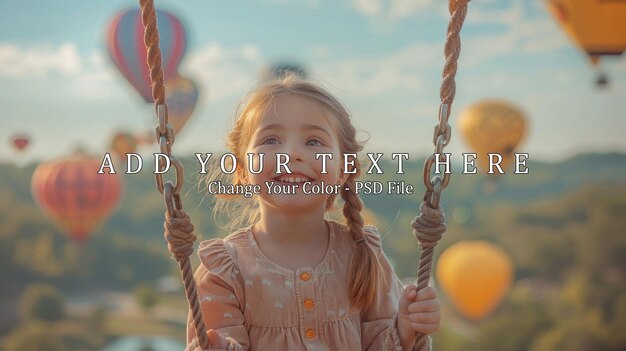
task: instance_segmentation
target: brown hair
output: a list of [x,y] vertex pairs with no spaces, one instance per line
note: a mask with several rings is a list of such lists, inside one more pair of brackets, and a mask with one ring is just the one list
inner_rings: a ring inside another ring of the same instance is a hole
[[[362,143],[356,140],[356,130],[352,124],[350,114],[344,106],[326,90],[318,85],[293,75],[288,75],[283,78],[265,82],[246,95],[237,108],[233,127],[228,135],[226,143],[230,152],[234,154],[237,161],[237,171],[229,175],[222,174],[219,167],[212,167],[215,171],[206,178],[208,182],[225,177],[229,178],[231,184],[242,184],[241,174],[245,174],[243,166],[245,158],[245,151],[260,120],[275,98],[285,94],[294,94],[309,98],[321,104],[332,117],[331,121],[338,134],[341,154],[356,154],[363,149]],[[353,305],[365,309],[373,302],[378,287],[381,269],[378,257],[368,243],[357,244],[349,268],[349,282],[350,298]],[[227,223],[221,226],[230,232],[258,221],[260,214],[257,196],[246,200],[243,196],[217,195],[213,213],[214,222],[219,223],[218,213],[227,215]],[[354,240],[365,238],[362,215],[363,203],[355,190],[355,182],[360,174],[360,161],[355,157],[354,167],[357,173],[349,174],[340,194],[344,202],[343,209],[347,230]],[[334,209],[335,195],[330,195],[326,204],[326,211]]]

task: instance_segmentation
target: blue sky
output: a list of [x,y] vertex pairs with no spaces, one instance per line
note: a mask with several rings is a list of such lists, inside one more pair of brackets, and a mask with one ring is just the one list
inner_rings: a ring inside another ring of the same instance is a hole
[[[239,99],[256,83],[263,68],[271,62],[286,60],[302,63],[314,78],[335,93],[351,109],[356,127],[370,134],[366,150],[374,152],[408,152],[421,157],[432,150],[432,129],[436,120],[445,35],[448,19],[446,0],[366,0],[336,1],[314,0],[179,1],[156,0],[157,5],[174,12],[185,22],[191,44],[178,71],[197,80],[203,92],[194,116],[177,139],[174,152],[188,157],[195,152],[221,152],[229,121]],[[104,48],[104,32],[109,20],[119,11],[137,3],[123,0],[53,2],[31,2],[8,0],[0,2],[0,97],[3,125],[0,129],[0,160],[16,160],[8,142],[12,134],[26,131],[34,138],[25,160],[57,158],[80,146],[98,154],[105,152],[112,134],[118,130],[137,132],[152,130],[155,121],[152,110],[126,82],[111,63]],[[472,0],[462,35],[463,43],[457,83],[457,97],[453,106],[452,126],[456,128],[455,116],[465,107],[483,98],[504,98],[523,108],[529,120],[528,138],[520,145],[519,152],[529,152],[531,159],[558,160],[584,151],[626,151],[626,57],[608,60],[602,66],[612,79],[610,89],[596,90],[593,85],[595,74],[581,53],[557,26],[540,0]],[[470,150],[457,131],[447,150],[456,154]],[[141,152],[155,152],[147,146]]]

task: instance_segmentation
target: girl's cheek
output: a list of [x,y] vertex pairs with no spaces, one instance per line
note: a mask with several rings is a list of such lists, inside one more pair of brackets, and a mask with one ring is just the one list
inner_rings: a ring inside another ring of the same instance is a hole
[[[250,166],[253,167],[245,170],[252,175],[252,177],[272,178],[272,176],[275,172],[275,154],[265,153],[263,156],[256,154],[253,155],[251,160],[252,162]],[[252,171],[253,171],[258,174],[253,174]]]

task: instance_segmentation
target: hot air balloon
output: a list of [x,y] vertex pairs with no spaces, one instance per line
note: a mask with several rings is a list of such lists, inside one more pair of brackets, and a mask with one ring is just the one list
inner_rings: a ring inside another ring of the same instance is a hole
[[152,144],[156,142],[156,135],[154,130],[152,131],[140,132],[135,135],[135,139],[137,140],[138,145],[148,145]]
[[[146,51],[143,38],[144,31],[141,18],[141,12],[139,8],[133,8],[123,11],[115,16],[109,25],[107,31],[106,45],[110,58],[122,74],[139,93],[147,103],[153,102]],[[163,61],[162,65],[166,81],[175,76],[178,66],[186,52],[187,42],[186,32],[183,24],[174,14],[157,8],[158,31],[160,36],[160,45]]]
[[81,243],[91,234],[93,230],[107,218],[117,205],[121,197],[122,183],[118,174],[98,174],[102,160],[80,153],[54,161],[39,164],[33,174],[31,181],[31,191],[40,208],[74,240]]
[[14,148],[18,151],[24,151],[27,147],[29,145],[30,139],[27,135],[23,134],[17,134],[12,137],[11,140],[12,143]]
[[437,268],[436,272],[439,283],[447,297],[449,298],[460,313],[473,320],[479,320],[483,318],[495,309],[509,290],[513,276],[513,264],[507,253],[500,248],[485,241],[462,241],[451,246],[442,253],[437,263]]
[[[549,10],[574,43],[587,54],[592,64],[596,66],[602,56],[612,55],[617,56],[621,55],[626,48],[626,1],[580,0],[547,0]],[[597,81],[598,85],[606,84],[606,77],[600,76]]]
[[[459,126],[465,140],[477,155],[478,168],[486,174],[489,170],[489,158],[487,154],[500,154],[502,158],[501,166],[504,172],[512,161],[515,149],[524,136],[526,129],[526,118],[520,109],[508,102],[496,100],[484,100],[470,106],[463,111],[459,118]],[[498,174],[498,170],[494,168],[494,174]]]
[[166,100],[168,107],[168,122],[172,125],[175,135],[177,135],[190,118],[194,110],[198,100],[198,89],[195,83],[190,79],[179,75],[167,81],[166,88]]
[[136,150],[138,143],[137,138],[132,134],[124,132],[117,132],[114,136],[111,142],[111,148],[120,159],[126,159],[126,154],[132,153]]

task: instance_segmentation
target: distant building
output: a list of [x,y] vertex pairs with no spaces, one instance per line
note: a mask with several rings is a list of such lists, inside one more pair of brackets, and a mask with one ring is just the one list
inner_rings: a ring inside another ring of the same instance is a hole
[[156,337],[131,336],[127,337],[124,337],[117,339],[99,351],[180,351],[185,349],[185,345],[181,342],[175,339],[163,337]]

